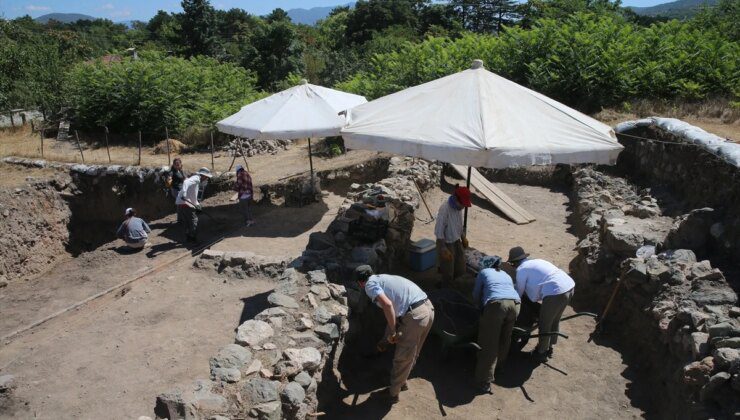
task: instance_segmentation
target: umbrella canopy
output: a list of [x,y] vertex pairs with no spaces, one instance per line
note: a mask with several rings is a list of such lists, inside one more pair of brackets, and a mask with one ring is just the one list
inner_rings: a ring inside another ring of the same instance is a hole
[[609,126],[538,93],[514,83],[483,68],[482,61],[476,59],[470,69],[395,93],[356,107],[347,112],[347,125],[341,130],[347,148],[375,150],[476,167],[500,168],[529,165],[589,163],[613,164],[623,147],[617,142],[614,132]]
[[301,84],[242,107],[240,111],[222,120],[216,124],[219,131],[239,137],[257,139],[292,139],[337,136],[345,121],[338,113],[367,102],[364,97],[310,84],[303,80]]

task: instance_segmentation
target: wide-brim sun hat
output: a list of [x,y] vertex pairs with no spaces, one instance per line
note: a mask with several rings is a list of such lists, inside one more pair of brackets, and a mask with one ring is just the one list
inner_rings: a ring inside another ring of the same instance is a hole
[[510,249],[509,253],[508,262],[513,262],[522,260],[528,257],[529,257],[530,254],[525,252],[523,248],[519,246]]
[[204,176],[208,178],[212,178],[212,176],[211,172],[208,168],[202,167],[197,172],[198,175]]

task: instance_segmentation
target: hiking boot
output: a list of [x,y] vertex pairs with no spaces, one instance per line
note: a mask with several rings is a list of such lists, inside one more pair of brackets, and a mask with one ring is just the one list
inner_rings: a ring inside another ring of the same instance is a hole
[[486,383],[480,383],[476,385],[476,392],[478,395],[491,394],[492,394],[491,388],[491,384],[488,382],[484,382]]
[[533,349],[530,353],[530,357],[531,357],[536,361],[540,363],[543,363],[547,361],[547,353],[540,353],[537,349]]
[[553,357],[553,347],[550,347],[548,351],[546,353],[547,358],[550,359]]
[[390,394],[390,390],[391,389],[387,388],[379,393],[379,397],[383,400],[388,402],[391,404],[395,404],[400,401],[399,400],[399,396],[397,395],[394,396]]

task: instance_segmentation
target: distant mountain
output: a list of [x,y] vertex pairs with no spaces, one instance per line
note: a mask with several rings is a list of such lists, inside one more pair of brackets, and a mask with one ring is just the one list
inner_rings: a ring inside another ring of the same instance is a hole
[[293,22],[297,24],[303,24],[313,26],[320,20],[328,17],[332,10],[337,7],[344,6],[354,7],[355,2],[352,2],[341,5],[324,7],[316,7],[309,9],[297,8],[288,10],[287,13]]
[[47,23],[51,20],[53,20],[64,23],[71,23],[75,22],[79,20],[93,20],[98,19],[92,16],[82,14],[72,13],[50,13],[38,17],[33,20],[43,24]]
[[703,7],[716,5],[719,0],[678,0],[672,2],[660,4],[650,7],[630,7],[633,11],[639,15],[652,16],[662,16],[672,18],[685,18],[690,17],[697,13]]

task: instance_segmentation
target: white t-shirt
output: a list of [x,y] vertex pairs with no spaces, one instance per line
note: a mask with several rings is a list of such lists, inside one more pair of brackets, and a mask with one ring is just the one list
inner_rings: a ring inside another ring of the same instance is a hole
[[562,294],[572,290],[575,286],[574,280],[566,273],[551,263],[547,261],[539,259],[526,259],[517,267],[516,274],[516,290],[521,298],[525,293],[532,302],[541,302],[544,297]]

